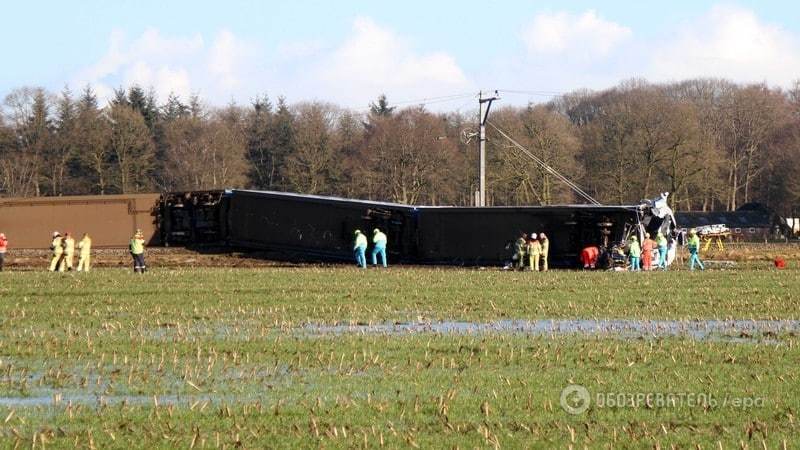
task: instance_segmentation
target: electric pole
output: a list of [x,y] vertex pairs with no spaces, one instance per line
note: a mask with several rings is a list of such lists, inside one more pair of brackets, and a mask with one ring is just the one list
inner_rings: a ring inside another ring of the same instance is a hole
[[483,91],[479,91],[479,137],[478,141],[479,145],[479,191],[476,199],[478,207],[482,207],[486,206],[486,152],[485,147],[486,135],[485,126],[490,108],[493,101],[499,99],[498,92],[494,90],[494,95],[490,97],[485,97]]

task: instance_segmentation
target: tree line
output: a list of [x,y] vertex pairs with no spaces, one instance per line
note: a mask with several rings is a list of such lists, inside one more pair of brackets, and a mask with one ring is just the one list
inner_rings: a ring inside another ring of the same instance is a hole
[[[474,132],[477,113],[431,112],[422,105],[398,109],[382,95],[363,113],[322,102],[303,102],[290,105],[282,98],[257,97],[247,105],[207,106],[196,95],[184,100],[172,94],[161,103],[152,92],[137,86],[117,90],[108,104],[102,106],[90,85],[77,94],[66,88],[56,95],[41,88],[21,87],[6,95],[0,117],[0,195],[8,197],[77,195],[238,188],[266,189],[418,204],[472,205],[477,184],[477,144],[463,138]],[[524,107],[507,106],[493,109],[488,122],[510,135],[534,155],[573,180],[603,204],[629,204],[668,190],[677,210],[733,210],[747,202],[763,202],[788,216],[800,202],[800,82],[785,90],[758,84],[742,85],[719,79],[695,79],[665,85],[632,79],[604,91],[576,91]],[[541,205],[579,202],[573,192],[490,127],[487,132],[487,201],[493,205]]]

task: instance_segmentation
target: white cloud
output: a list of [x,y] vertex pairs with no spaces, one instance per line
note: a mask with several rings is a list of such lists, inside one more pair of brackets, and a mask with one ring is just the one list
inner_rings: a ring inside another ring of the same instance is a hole
[[743,82],[766,82],[786,86],[800,75],[800,40],[788,30],[762,21],[753,11],[732,6],[715,6],[704,17],[683,26],[666,43],[656,44],[648,72],[650,78],[662,80],[682,79],[701,76],[721,77]]
[[146,89],[152,87],[162,101],[172,92],[186,99],[197,91],[210,101],[225,102],[241,92],[243,77],[252,75],[252,71],[247,70],[245,59],[254,53],[251,45],[227,30],[220,31],[208,46],[200,34],[187,37],[164,36],[157,29],[148,29],[130,42],[121,31],[112,31],[107,51],[98,61],[75,76],[73,83],[80,85],[91,83],[101,100],[107,100],[112,96],[114,87],[138,84]]
[[448,94],[470,88],[471,84],[453,57],[441,51],[422,53],[415,51],[410,43],[390,30],[365,17],[360,17],[354,20],[351,34],[316,66],[312,67],[308,81],[324,96],[348,106],[364,107],[382,93],[386,94],[392,101]]
[[147,89],[152,87],[162,102],[172,91],[185,99],[193,93],[198,93],[211,104],[223,104],[233,99],[244,104],[256,94],[287,95],[291,101],[319,99],[337,102],[344,106],[363,108],[383,92],[393,101],[446,95],[472,87],[453,57],[443,52],[418,52],[406,39],[366,18],[355,18],[351,32],[339,42],[324,44],[317,40],[282,43],[268,53],[228,30],[221,30],[208,42],[199,34],[191,36],[166,36],[156,29],[149,29],[131,41],[120,30],[110,34],[107,52],[93,64],[74,77],[72,84],[80,85],[92,83],[101,100],[110,100],[115,87],[137,84]]
[[522,31],[521,37],[529,52],[534,54],[551,55],[579,56],[588,59],[603,57],[632,35],[631,29],[617,23],[603,19],[593,9],[578,15],[574,15],[566,12],[544,13],[535,16],[529,26]]

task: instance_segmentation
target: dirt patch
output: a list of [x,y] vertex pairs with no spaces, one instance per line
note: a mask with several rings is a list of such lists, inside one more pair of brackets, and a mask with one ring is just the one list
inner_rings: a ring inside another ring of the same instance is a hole
[[[724,249],[720,250],[713,246],[706,251],[701,251],[701,258],[711,260],[719,260],[743,262],[774,261],[776,257],[780,257],[786,260],[800,261],[800,243],[732,243],[724,245]],[[688,259],[688,253],[683,256]]]
[[[148,265],[152,267],[239,267],[243,268],[300,266],[295,264],[271,260],[259,253],[247,253],[227,251],[223,249],[206,249],[202,251],[194,251],[183,248],[170,248],[152,247],[147,250],[145,258]],[[6,267],[13,270],[44,270],[50,263],[51,254],[50,250],[23,249],[17,250],[9,249],[6,259]],[[92,257],[92,266],[105,268],[124,267],[132,267],[132,258],[126,249],[106,249],[93,250]],[[78,258],[76,254],[75,265],[77,266]]]

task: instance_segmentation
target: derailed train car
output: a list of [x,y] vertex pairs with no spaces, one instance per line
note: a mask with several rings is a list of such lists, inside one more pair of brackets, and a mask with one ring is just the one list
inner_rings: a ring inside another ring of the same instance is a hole
[[393,242],[388,251],[391,258],[406,260],[414,253],[416,208],[407,205],[267,191],[234,190],[226,192],[222,207],[226,212],[227,221],[226,225],[227,241],[231,246],[267,250],[291,259],[320,260],[350,260],[352,255],[353,230],[360,229],[369,235],[374,227],[384,230]]
[[222,203],[226,218],[225,228],[228,243],[233,246],[268,250],[289,259],[351,261],[352,255],[353,231],[360,229],[370,235],[373,228],[381,228],[390,238],[389,259],[399,262],[424,264],[497,265],[509,260],[514,240],[522,233],[546,232],[550,239],[550,258],[552,267],[571,267],[576,265],[581,249],[588,245],[608,246],[651,228],[653,233],[665,220],[655,218],[652,205],[614,206],[575,205],[533,207],[455,207],[413,206],[390,203],[265,191],[232,190],[225,193]]

